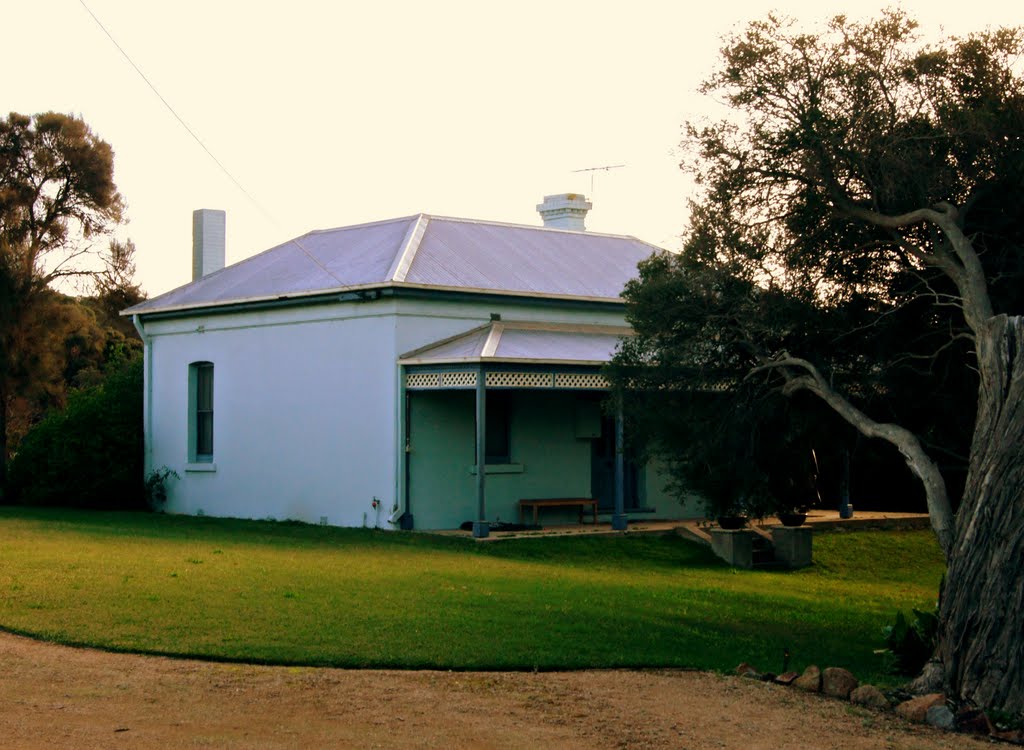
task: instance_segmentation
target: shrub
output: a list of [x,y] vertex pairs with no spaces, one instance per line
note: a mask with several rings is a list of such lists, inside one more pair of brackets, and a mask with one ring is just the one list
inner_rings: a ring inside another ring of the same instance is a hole
[[143,509],[147,507],[143,473],[143,374],[141,358],[137,358],[109,375],[101,384],[71,393],[65,410],[52,412],[27,433],[10,465],[9,486],[12,500],[21,504],[104,509]]
[[909,622],[902,612],[897,612],[894,624],[885,628],[885,637],[888,652],[894,657],[894,673],[909,676],[918,675],[935,650],[938,622],[937,612],[925,612],[913,609],[914,620]]

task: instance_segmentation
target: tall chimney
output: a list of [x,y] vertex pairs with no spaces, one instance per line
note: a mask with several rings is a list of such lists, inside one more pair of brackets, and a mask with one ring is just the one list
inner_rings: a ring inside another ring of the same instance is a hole
[[577,231],[585,231],[584,221],[587,213],[592,207],[592,203],[588,202],[583,194],[568,193],[545,196],[543,203],[535,206],[543,219],[544,227]]
[[193,281],[223,268],[225,264],[226,213],[222,210],[208,209],[196,209],[193,213]]

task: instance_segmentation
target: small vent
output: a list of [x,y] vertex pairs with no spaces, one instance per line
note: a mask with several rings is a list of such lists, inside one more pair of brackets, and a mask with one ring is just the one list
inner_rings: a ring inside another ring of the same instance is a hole
[[552,388],[552,373],[518,372],[491,372],[486,374],[486,386],[491,387],[534,388]]
[[440,386],[440,375],[437,373],[408,373],[406,381],[406,388],[436,388]]
[[475,387],[477,383],[477,372],[451,372],[445,373],[441,376],[443,387]]
[[555,375],[555,388],[580,389],[607,389],[609,385],[607,380],[603,375],[586,373],[560,373]]

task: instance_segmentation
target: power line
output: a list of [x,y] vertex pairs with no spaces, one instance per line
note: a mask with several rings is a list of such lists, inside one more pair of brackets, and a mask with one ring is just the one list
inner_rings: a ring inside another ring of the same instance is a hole
[[81,4],[122,55],[169,111],[224,173],[246,196],[255,206],[271,218],[259,203],[217,158],[203,142],[199,137],[175,110],[116,40],[109,31],[87,5],[84,0],[79,0]]
[[[176,111],[117,41],[109,31],[83,0],[78,1],[122,55],[174,117],[220,169],[261,213],[275,226],[282,229],[280,224],[240,182],[213,153],[185,121]],[[298,239],[291,239],[291,243],[296,245],[311,261],[343,287],[343,282],[305,248]]]

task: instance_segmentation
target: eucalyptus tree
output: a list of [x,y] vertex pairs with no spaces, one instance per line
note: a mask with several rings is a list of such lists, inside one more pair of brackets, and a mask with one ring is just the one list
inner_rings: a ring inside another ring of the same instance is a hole
[[[914,21],[894,10],[869,23],[837,17],[812,34],[787,19],[769,15],[724,40],[720,63],[702,89],[730,107],[722,121],[686,124],[686,168],[699,183],[683,253],[650,258],[625,294],[637,336],[622,346],[611,371],[620,387],[652,393],[758,384],[785,394],[810,394],[863,434],[892,444],[924,486],[931,523],[949,565],[941,593],[939,646],[918,685],[940,682],[950,697],[1024,714],[1024,321],[1024,215],[1024,80],[1021,69],[1024,38],[1020,29],[999,29],[930,44],[920,42]],[[949,484],[938,459],[948,453],[963,453],[967,479]]]
[[2,498],[8,453],[8,417],[15,398],[60,374],[53,355],[61,315],[53,314],[59,301],[50,286],[61,279],[96,275],[85,259],[101,252],[98,241],[121,220],[123,204],[113,180],[113,150],[78,117],[50,112],[29,116],[13,113],[0,121],[0,494]]

